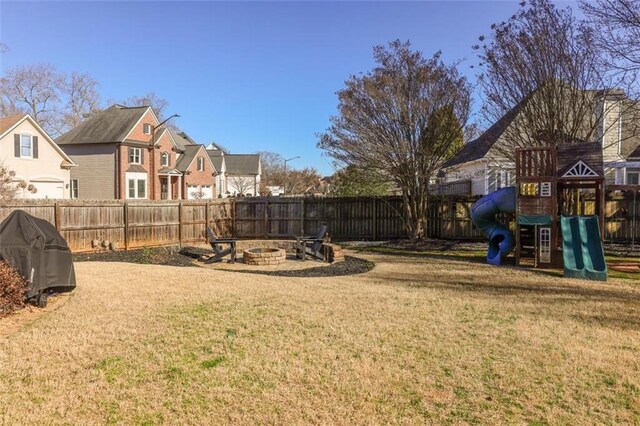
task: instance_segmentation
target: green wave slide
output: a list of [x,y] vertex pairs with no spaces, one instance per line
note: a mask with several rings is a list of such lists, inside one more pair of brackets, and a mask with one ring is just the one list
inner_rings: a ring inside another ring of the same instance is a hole
[[564,273],[566,277],[577,278],[584,278],[593,280],[606,281],[608,273],[600,232],[599,225],[598,216],[561,216],[561,227],[563,239],[563,247]]

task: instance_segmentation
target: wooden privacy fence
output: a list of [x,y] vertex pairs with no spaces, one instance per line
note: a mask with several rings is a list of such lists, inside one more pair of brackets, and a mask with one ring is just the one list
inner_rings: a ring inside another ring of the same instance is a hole
[[404,237],[406,233],[402,213],[402,202],[400,197],[320,198],[285,198],[272,197],[262,198],[237,199],[235,203],[235,229],[237,238],[280,238],[301,235],[316,235],[320,224],[326,224],[332,238],[340,240],[355,239],[384,239]]
[[55,225],[67,242],[73,252],[92,251],[92,240],[115,242],[119,248],[123,249],[188,243],[205,240],[205,224],[210,223],[220,235],[233,235],[233,201],[206,202],[202,201],[167,202],[163,201],[130,202],[112,201],[64,200],[55,202],[50,201],[30,200],[0,205],[0,220],[4,220],[13,210],[21,209],[32,215],[46,220]]
[[[380,240],[406,237],[401,197],[319,198],[287,198],[271,197],[235,199],[186,201],[147,201],[29,200],[0,205],[0,222],[14,209],[22,209],[55,225],[75,252],[92,251],[92,240],[116,242],[120,249],[191,243],[205,241],[205,225],[210,224],[218,236],[251,239],[274,238],[290,238],[300,235],[314,235],[322,223],[328,225],[330,236],[336,240]],[[470,218],[470,207],[479,197],[454,196],[432,198],[429,208],[427,227],[428,236],[436,238],[478,240],[485,238],[473,225]],[[640,200],[635,201],[629,196],[609,196],[606,202],[605,233],[607,241],[639,241]],[[513,227],[513,216],[500,214],[498,220]],[[584,200],[588,213],[590,200]]]

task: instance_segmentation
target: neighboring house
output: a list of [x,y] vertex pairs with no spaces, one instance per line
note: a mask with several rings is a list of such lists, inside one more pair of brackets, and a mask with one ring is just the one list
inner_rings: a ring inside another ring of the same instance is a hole
[[70,170],[76,166],[47,133],[27,113],[0,118],[0,161],[11,171],[15,173],[14,180],[19,189],[17,195],[22,198],[41,199],[58,199],[69,198],[74,189],[70,180]]
[[229,154],[220,146],[212,142],[207,147],[207,152],[216,169],[219,173],[216,177],[216,183],[218,190],[218,196],[222,197],[235,196],[257,196],[260,190],[261,174],[261,162],[259,154]]
[[[484,195],[503,187],[514,185],[515,176],[514,172],[515,164],[503,156],[505,148],[510,146],[507,131],[518,116],[517,105],[476,139],[468,143],[452,158],[443,165],[438,187],[438,192],[445,194],[461,194]],[[640,180],[640,139],[637,135],[636,108],[622,108],[621,105],[629,100],[618,92],[613,92],[613,96],[598,96],[598,92],[594,92],[594,107],[602,112],[595,139],[602,145],[606,184],[638,184]]]
[[215,191],[215,170],[203,146],[194,146],[186,137],[159,126],[159,120],[152,108],[147,106],[133,107],[114,105],[97,114],[57,139],[57,143],[78,166],[72,170],[71,177],[76,186],[75,197],[87,199],[170,199],[211,198]]

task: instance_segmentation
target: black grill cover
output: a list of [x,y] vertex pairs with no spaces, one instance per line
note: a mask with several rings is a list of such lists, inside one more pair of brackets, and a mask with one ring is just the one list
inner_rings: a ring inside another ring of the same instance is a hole
[[0,225],[0,259],[4,260],[29,281],[27,299],[34,297],[43,290],[52,289],[59,291],[70,291],[77,286],[71,252],[65,240],[50,222],[32,216],[21,210],[15,210]]

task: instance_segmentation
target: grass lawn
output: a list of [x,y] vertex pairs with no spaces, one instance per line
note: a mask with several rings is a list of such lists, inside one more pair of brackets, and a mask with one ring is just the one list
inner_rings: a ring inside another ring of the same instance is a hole
[[366,274],[327,278],[287,278],[199,268],[90,262],[76,263],[79,286],[65,304],[0,342],[0,424],[129,424],[296,423],[349,424],[409,423],[414,424],[504,423],[535,424],[640,423],[640,286],[636,280],[614,278],[606,284],[569,279],[507,267],[498,268],[445,256],[357,253],[378,265]]

